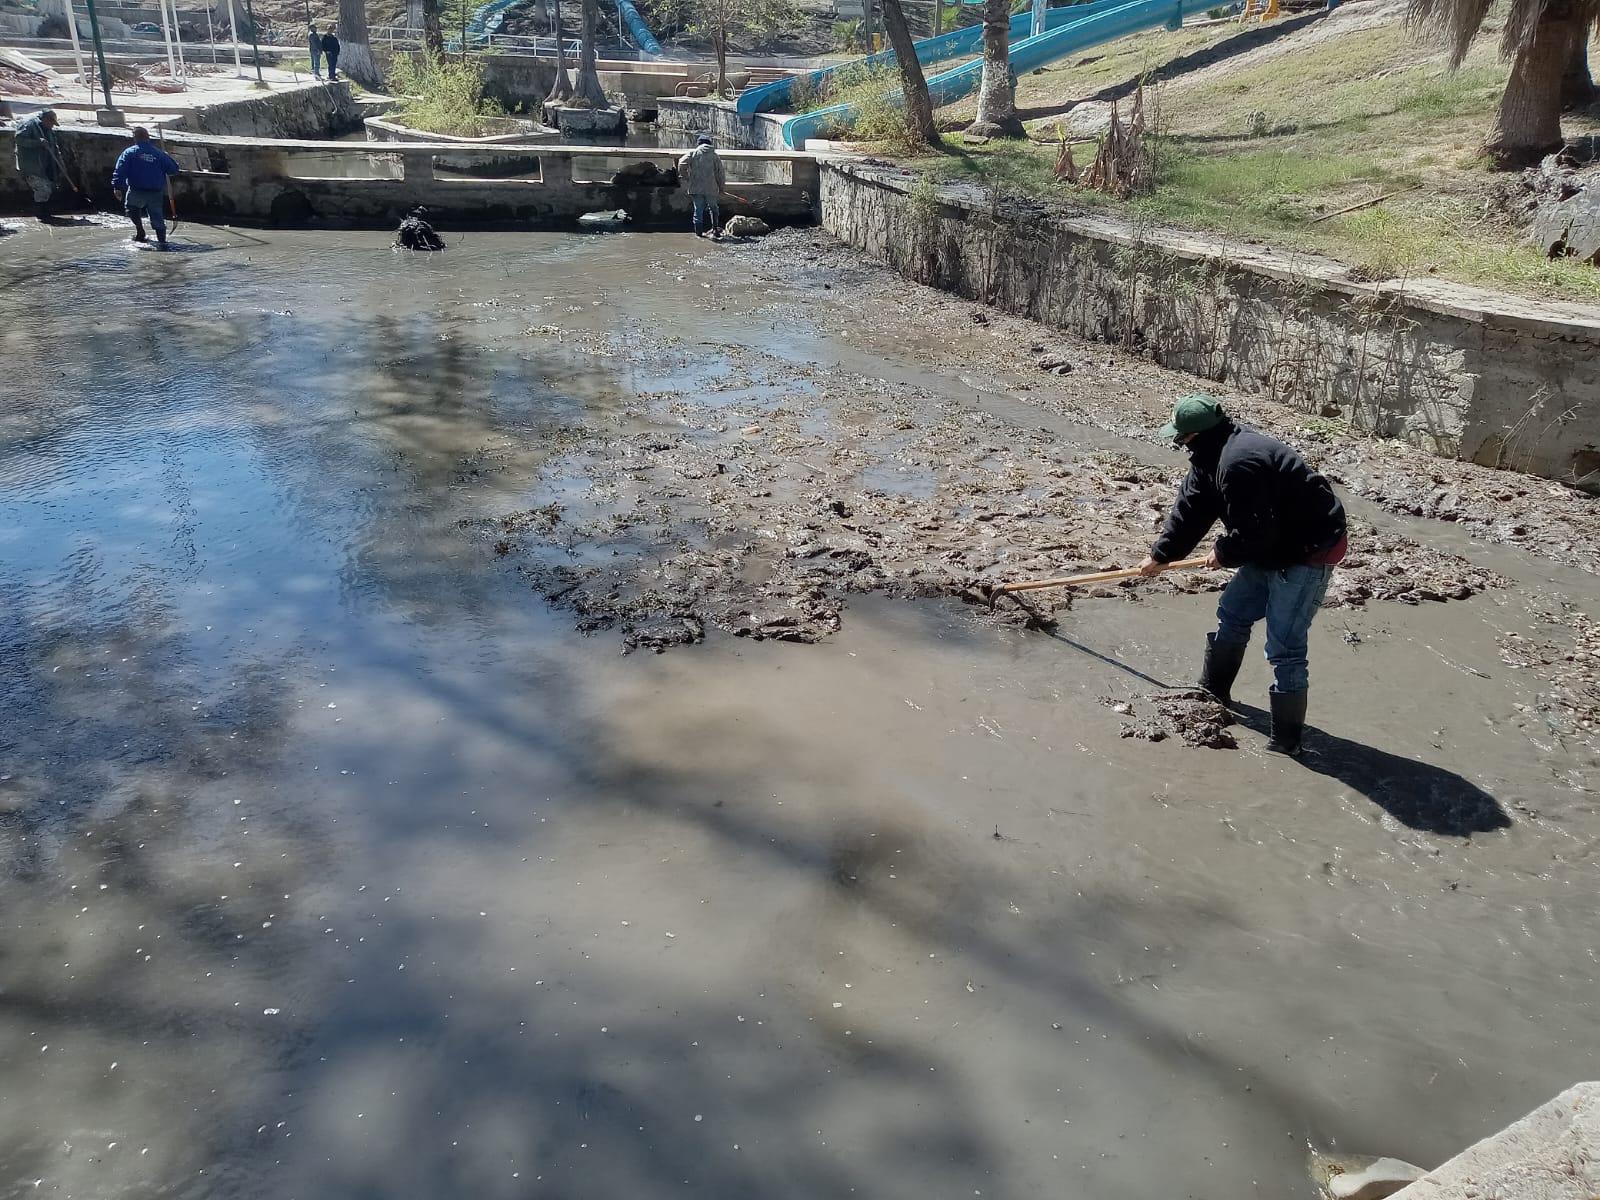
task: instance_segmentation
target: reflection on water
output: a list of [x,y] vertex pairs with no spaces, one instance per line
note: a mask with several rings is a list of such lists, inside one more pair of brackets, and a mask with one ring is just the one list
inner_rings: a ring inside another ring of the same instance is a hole
[[[816,648],[718,643],[665,658],[624,658],[541,606],[484,525],[533,501],[539,465],[554,456],[606,456],[616,435],[676,427],[673,394],[761,396],[837,428],[841,410],[801,376],[839,368],[930,395],[964,394],[916,362],[815,332],[816,303],[689,238],[473,235],[440,256],[391,253],[387,234],[240,234],[215,229],[211,255],[130,255],[115,230],[8,237],[0,268],[0,344],[11,374],[0,426],[0,901],[0,1072],[0,1196],[352,1197],[787,1196],[1310,1195],[1300,1160],[1305,1139],[1430,1161],[1557,1090],[1588,1043],[1593,891],[1536,826],[1468,844],[1388,828],[1322,778],[1241,755],[1198,758],[1118,741],[1099,701],[1122,677],[1068,643],[979,626],[957,606],[856,603],[840,638]],[[1071,637],[1167,671],[1185,659],[1206,618],[1178,597],[1073,611]],[[1464,646],[1489,636],[1467,604],[1442,615],[1382,612],[1363,630],[1445,629]],[[919,495],[925,466],[864,469],[862,487]],[[1462,771],[1506,770],[1478,735],[1461,745]],[[1329,665],[1333,691],[1375,687],[1371,667]],[[752,345],[775,357],[763,373],[740,365]],[[1505,987],[1458,990],[1461,977],[1506,979]]]

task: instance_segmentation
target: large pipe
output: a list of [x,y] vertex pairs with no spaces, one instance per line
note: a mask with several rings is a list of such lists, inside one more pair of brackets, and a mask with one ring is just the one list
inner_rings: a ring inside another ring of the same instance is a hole
[[174,55],[171,30],[165,0],[158,0],[158,4],[169,69],[169,75],[175,79],[178,77],[176,62]]
[[93,79],[85,70],[76,23],[76,15],[73,0],[64,0],[68,27],[77,71],[87,90],[89,100],[93,100]]
[[239,41],[234,5],[234,0],[227,0],[228,10],[228,17],[233,49],[236,71],[236,76],[243,78]]

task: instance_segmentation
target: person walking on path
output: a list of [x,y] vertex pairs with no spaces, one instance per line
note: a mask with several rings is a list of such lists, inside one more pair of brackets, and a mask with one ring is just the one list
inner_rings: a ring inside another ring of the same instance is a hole
[[708,228],[713,240],[721,241],[718,199],[725,186],[726,179],[724,166],[709,136],[703,134],[698,137],[695,148],[680,158],[678,164],[680,177],[693,203],[693,220],[695,236],[703,236]]
[[314,23],[308,23],[308,47],[310,54],[311,71],[315,78],[321,80],[321,62],[323,55],[322,39]]
[[57,115],[53,110],[47,109],[18,124],[15,133],[15,165],[30,187],[36,217],[42,223],[49,224],[54,222],[50,209],[50,203],[62,174],[60,146],[56,133]]
[[1336,566],[1347,552],[1347,515],[1328,482],[1289,445],[1231,419],[1213,397],[1194,395],[1180,399],[1161,434],[1188,451],[1192,463],[1160,534],[1140,568],[1143,575],[1155,576],[1164,564],[1186,557],[1218,519],[1225,527],[1211,552],[1209,567],[1236,569],[1217,602],[1218,630],[1208,637],[1199,686],[1231,705],[1231,687],[1241,667],[1254,624],[1266,620],[1266,657],[1275,675],[1269,696],[1272,726],[1269,750],[1294,756],[1301,752],[1308,697],[1308,633]]
[[337,64],[340,53],[340,43],[335,33],[335,27],[331,26],[321,38],[322,51],[327,62],[328,80],[337,81]]
[[115,165],[111,181],[113,190],[134,225],[133,241],[142,243],[148,241],[141,217],[147,215],[156,234],[158,248],[167,246],[167,230],[164,211],[168,178],[180,172],[179,164],[164,151],[149,140],[149,133],[143,126],[132,129],[134,144],[123,151]]

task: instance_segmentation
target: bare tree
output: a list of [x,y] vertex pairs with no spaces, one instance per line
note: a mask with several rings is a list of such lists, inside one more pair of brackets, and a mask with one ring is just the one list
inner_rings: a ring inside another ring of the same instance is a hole
[[[1498,169],[1515,169],[1532,164],[1564,145],[1560,125],[1563,79],[1577,41],[1585,38],[1600,11],[1600,0],[1511,0],[1500,43],[1501,58],[1511,61],[1511,73],[1482,148]],[[1446,41],[1452,68],[1460,65],[1491,8],[1492,0],[1409,0],[1412,20],[1440,32]]]
[[340,45],[339,65],[350,78],[371,90],[382,91],[385,87],[383,76],[370,49],[364,0],[339,0],[337,34]]
[[792,0],[681,0],[680,7],[684,23],[690,30],[707,38],[711,43],[717,66],[717,90],[719,95],[728,93],[727,58],[732,37],[746,35],[769,36],[786,23],[795,20],[798,10]]
[[423,42],[427,51],[436,58],[443,56],[444,44],[440,6],[440,0],[421,0],[421,6],[423,29]]
[[[1011,10],[1010,0],[984,0],[983,61],[976,119],[969,132],[994,137],[1023,137],[1026,131],[1016,113],[1013,83],[1009,58],[1009,37]],[[1413,0],[1413,3],[1441,2],[1441,0]]]
[[574,103],[596,109],[610,108],[610,102],[598,78],[596,63],[597,59],[596,43],[598,24],[598,0],[580,0],[582,17],[580,55],[572,99]]
[[554,31],[556,42],[556,75],[550,92],[546,99],[547,103],[552,102],[564,102],[573,96],[573,87],[565,55],[565,43],[561,4],[561,0],[554,0]]
[[894,51],[901,78],[909,130],[918,141],[932,147],[943,145],[935,123],[927,83],[899,0],[882,0],[883,23]]

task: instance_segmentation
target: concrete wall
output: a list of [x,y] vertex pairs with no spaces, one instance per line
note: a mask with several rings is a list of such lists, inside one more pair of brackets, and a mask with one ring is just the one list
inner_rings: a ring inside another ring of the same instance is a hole
[[486,98],[496,101],[509,111],[519,108],[536,113],[553,87],[556,69],[554,58],[509,54],[492,54],[479,57],[484,73],[484,94]]
[[352,96],[348,84],[342,81],[271,92],[240,100],[209,105],[189,111],[183,122],[184,132],[229,137],[303,139],[337,136],[361,128],[365,112]]
[[783,116],[771,114],[739,114],[729,102],[698,98],[663,98],[657,104],[657,127],[665,133],[697,135],[708,132],[719,145],[731,148],[789,152],[782,138]]
[[917,190],[906,172],[839,160],[822,164],[821,203],[823,225],[842,240],[883,259],[912,279],[1085,336],[1142,350],[1164,365],[1251,392],[1265,393],[1312,413],[1336,414],[1380,436],[1401,438],[1443,455],[1506,466],[1600,490],[1600,309],[1547,304],[1431,280],[1356,283],[1338,263],[1310,256],[1282,257],[1256,247],[1134,227],[1102,218],[1041,219],[1038,213],[998,214],[976,189]]
[[[411,207],[426,204],[441,228],[513,226],[521,228],[570,228],[577,216],[590,211],[624,208],[639,226],[687,227],[692,206],[682,189],[611,187],[609,180],[618,167],[643,160],[670,166],[678,152],[616,147],[516,147],[467,150],[445,143],[390,143],[377,150],[364,143],[250,140],[177,134],[165,138],[165,147],[185,169],[172,183],[177,209],[192,218],[287,226],[392,228]],[[731,186],[752,203],[739,207],[776,224],[812,223],[819,189],[816,160],[806,155],[733,152],[724,156]],[[69,127],[61,132],[69,167],[101,208],[112,207],[109,179],[116,157],[130,142],[122,131]],[[437,178],[435,160],[454,161],[464,154],[484,163],[506,155],[530,160],[536,174],[531,179]],[[27,187],[14,169],[12,131],[0,129],[0,212],[22,213],[29,210]]]

